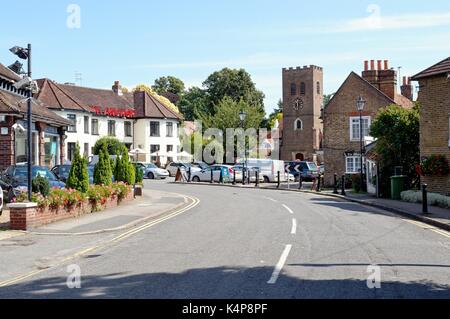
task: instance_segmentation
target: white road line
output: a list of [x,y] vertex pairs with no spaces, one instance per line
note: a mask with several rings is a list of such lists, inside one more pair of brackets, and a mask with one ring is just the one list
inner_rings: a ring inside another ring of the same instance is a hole
[[277,265],[276,266],[271,278],[270,279],[267,283],[272,285],[276,283],[281,272],[285,264],[290,252],[292,248],[292,245],[286,245],[286,247],[282,254],[280,259]]
[[290,214],[294,214],[295,213],[291,210],[293,209],[290,209],[287,205],[283,204],[283,206]]
[[277,203],[278,201],[272,198],[268,197],[265,198],[273,202]]
[[294,218],[292,221],[292,227],[291,234],[294,235],[296,234],[297,230],[297,220]]

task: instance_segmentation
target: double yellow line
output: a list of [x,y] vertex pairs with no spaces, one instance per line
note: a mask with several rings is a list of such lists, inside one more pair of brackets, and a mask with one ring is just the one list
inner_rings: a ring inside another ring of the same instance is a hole
[[[86,255],[94,251],[112,244],[117,243],[126,239],[127,238],[163,222],[164,222],[188,211],[197,206],[200,202],[200,200],[194,197],[187,196],[183,196],[187,201],[191,200],[190,204],[182,208],[160,218],[137,227],[130,230],[118,236],[107,241],[103,242],[98,245],[83,250],[65,258],[51,268],[55,268],[75,259]],[[23,275],[18,276],[12,279],[0,282],[0,288],[12,285],[34,276],[38,274],[42,273],[50,269],[50,268],[45,268],[47,269],[36,270]]]

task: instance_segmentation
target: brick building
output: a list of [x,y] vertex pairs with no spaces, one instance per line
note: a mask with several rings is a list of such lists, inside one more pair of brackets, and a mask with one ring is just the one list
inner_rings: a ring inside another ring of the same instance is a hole
[[323,101],[323,68],[312,65],[308,66],[293,68],[284,68],[282,72],[283,82],[283,128],[281,148],[280,152],[282,160],[288,161],[299,160],[308,160],[317,162],[321,162],[320,154],[322,139],[323,126],[320,118]]
[[[13,85],[22,78],[0,63],[0,171],[11,165],[27,163],[27,111],[28,107],[26,90],[16,89]],[[32,99],[32,160],[34,165],[49,166],[56,165],[64,161],[65,129],[70,122],[51,111],[47,107],[41,100]]]
[[[420,126],[420,143],[421,157],[425,158],[432,155],[444,155],[450,160],[450,57],[413,76],[412,80],[419,82],[419,89],[418,101],[421,105]],[[450,177],[429,176],[425,176],[422,181],[427,183],[430,191],[440,193],[446,195],[450,195]]]
[[362,117],[364,143],[366,144],[372,141],[369,135],[370,126],[380,109],[385,108],[393,103],[408,108],[412,107],[412,86],[405,78],[402,92],[409,93],[407,98],[397,93],[397,74],[394,70],[389,68],[389,62],[379,60],[376,67],[373,59],[368,66],[370,61],[365,61],[362,77],[352,71],[350,74],[326,106],[323,113],[324,127],[324,140],[323,145],[325,169],[325,185],[333,185],[335,172],[340,176],[344,174],[355,174],[360,173],[360,115],[356,107],[356,103],[359,97],[363,97],[366,102]]

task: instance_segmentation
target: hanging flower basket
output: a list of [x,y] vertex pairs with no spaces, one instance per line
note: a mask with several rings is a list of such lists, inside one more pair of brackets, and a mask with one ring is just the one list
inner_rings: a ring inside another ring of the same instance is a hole
[[445,155],[431,155],[431,156],[421,161],[421,163],[416,166],[416,170],[419,175],[424,176],[448,176],[450,172],[450,168],[449,163]]

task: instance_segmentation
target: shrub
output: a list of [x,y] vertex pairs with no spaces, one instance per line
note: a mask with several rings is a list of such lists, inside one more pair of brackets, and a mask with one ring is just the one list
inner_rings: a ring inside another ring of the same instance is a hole
[[60,189],[52,189],[52,190],[48,198],[48,203],[50,208],[54,210],[56,210],[64,206],[66,190]]
[[445,156],[446,155],[431,155],[431,156],[423,160],[422,161],[418,168],[418,174],[425,176],[448,176],[450,169],[449,162]]
[[105,146],[100,152],[99,158],[99,162],[95,165],[94,172],[94,183],[97,185],[110,185],[112,182],[112,171],[111,167],[109,154]]
[[[42,194],[38,193],[33,193],[32,196],[32,202],[37,204],[38,206],[38,208],[44,208],[48,206],[49,202],[48,198],[44,197]],[[28,193],[26,192],[22,192],[20,195],[15,198],[15,202],[20,203],[27,202],[28,200]]]
[[128,184],[131,185],[135,183],[135,169],[132,164],[129,160],[128,149],[124,146],[122,149],[120,154],[116,154],[118,155],[116,160],[115,173],[115,181],[118,182],[123,182]]
[[353,190],[357,193],[359,193],[361,191],[362,187],[362,182],[361,175],[359,174],[354,174],[351,176],[352,186]]
[[[435,193],[428,193],[427,200],[428,198],[428,204],[432,206],[436,206],[444,208],[450,208],[450,197]],[[410,190],[401,193],[401,197],[403,201],[407,202],[416,203],[422,203],[422,192],[420,191],[416,191]]]
[[38,193],[45,197],[48,197],[50,192],[50,186],[49,182],[46,178],[42,177],[38,174],[37,177],[32,180],[32,192],[34,193]]
[[80,157],[80,150],[78,142],[76,145],[74,157],[67,181],[66,185],[69,188],[77,190],[83,193],[87,192],[89,185],[89,176],[87,166],[87,159]]
[[136,165],[134,165],[135,173],[135,177],[136,183],[140,183],[139,184],[143,182],[143,177],[144,173],[143,170]]
[[96,155],[100,155],[100,151],[104,151],[105,147],[107,150],[108,154],[118,154],[124,145],[121,141],[114,137],[103,137],[98,140],[95,145],[93,150],[93,154]]

